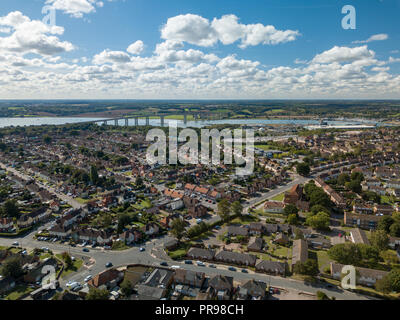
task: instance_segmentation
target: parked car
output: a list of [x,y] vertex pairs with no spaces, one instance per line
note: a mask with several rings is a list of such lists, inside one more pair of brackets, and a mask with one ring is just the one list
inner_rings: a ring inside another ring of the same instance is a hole
[[185,264],[192,264],[194,263],[190,260],[185,260]]
[[174,266],[171,266],[171,268],[176,269],[180,269],[180,266],[176,265],[172,265]]
[[84,282],[88,282],[89,281],[93,278],[92,275],[88,275],[84,280]]
[[244,273],[248,273],[248,270],[246,269],[242,269],[241,272]]
[[228,270],[232,271],[236,271],[236,268],[235,268],[231,266],[227,268],[229,269]]
[[200,266],[204,267],[205,265],[203,262],[199,261],[196,262],[198,266]]
[[14,241],[12,245],[15,246],[19,246],[19,242],[15,241],[15,243]]
[[78,282],[70,280],[70,282],[69,280],[66,284],[66,286],[70,288],[75,286],[79,284]]
[[71,286],[71,291],[76,292],[82,289],[83,287],[82,285],[78,283],[78,284],[72,287]]
[[104,266],[107,268],[109,268],[113,266],[114,265],[110,262],[109,262]]
[[81,251],[85,252],[89,252],[89,249],[87,248],[83,248],[83,250]]
[[159,264],[162,266],[168,266],[167,262],[164,261]]
[[141,247],[140,246],[140,250],[139,248],[140,252],[146,251],[145,250],[145,248]]
[[209,267],[211,268],[215,268],[217,267],[213,264],[210,264]]

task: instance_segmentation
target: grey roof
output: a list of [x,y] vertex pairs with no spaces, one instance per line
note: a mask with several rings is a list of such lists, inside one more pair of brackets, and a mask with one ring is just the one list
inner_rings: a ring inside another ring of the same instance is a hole
[[308,246],[307,241],[306,241],[302,239],[298,239],[293,241],[292,260],[292,264],[294,265],[295,263],[299,261],[302,263],[304,263],[308,258]]
[[257,271],[263,271],[275,273],[284,274],[286,270],[286,263],[274,261],[259,260],[258,259],[255,267]]
[[353,242],[357,244],[357,243],[368,244],[369,244],[369,241],[364,231],[358,228],[356,228],[350,231],[352,238]]
[[164,297],[166,293],[166,289],[163,288],[153,287],[145,285],[138,285],[137,288],[138,296],[139,300],[159,300]]
[[166,287],[168,285],[174,274],[173,272],[168,270],[162,269],[155,269],[151,274],[146,280],[145,283],[146,285],[154,287],[162,285]]
[[221,250],[215,254],[215,260],[223,261],[226,262],[230,262],[242,265],[255,265],[256,260],[257,258],[255,255],[233,252],[222,250]]
[[250,231],[246,228],[241,226],[240,227],[236,226],[229,226],[227,231],[228,233],[228,235],[236,235],[247,236],[249,232]]
[[217,275],[215,276],[209,280],[208,285],[215,290],[219,291],[220,290],[228,290],[230,291],[233,287],[233,277],[225,276],[221,275]]
[[[240,291],[242,293],[244,293],[250,295],[256,296],[256,295],[260,296],[264,296],[265,294],[266,289],[267,285],[266,283],[260,281],[256,281],[253,279],[251,280],[249,280],[241,286]],[[242,292],[242,289],[246,289],[244,290]]]
[[200,258],[208,260],[212,260],[213,259],[215,255],[215,251],[213,250],[193,247],[191,248],[190,248],[187,254],[187,256],[194,258]]
[[250,238],[247,248],[253,250],[261,250],[263,247],[263,239],[259,237],[254,237]]

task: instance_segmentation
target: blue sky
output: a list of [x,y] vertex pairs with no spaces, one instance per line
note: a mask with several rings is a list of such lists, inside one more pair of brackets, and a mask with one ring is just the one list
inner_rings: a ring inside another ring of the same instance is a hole
[[[2,0],[0,8],[0,98],[195,98],[252,98],[257,99],[280,98],[400,98],[400,27],[398,20],[400,9],[400,0],[354,0],[350,1],[320,0],[268,0],[262,1],[216,0],[146,0]],[[356,8],[356,30],[343,30],[341,23],[343,6],[349,4]],[[56,26],[43,24],[42,8],[46,5],[55,7]]]

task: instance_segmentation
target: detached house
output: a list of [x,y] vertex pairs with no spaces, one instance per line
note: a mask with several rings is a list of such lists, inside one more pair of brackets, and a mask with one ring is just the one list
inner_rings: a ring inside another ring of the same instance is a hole
[[5,233],[11,232],[12,231],[14,227],[13,224],[13,219],[11,218],[8,217],[4,218],[0,218],[0,232]]
[[160,230],[159,226],[157,224],[153,223],[149,223],[142,227],[143,234],[144,233],[149,236],[153,236],[158,234]]

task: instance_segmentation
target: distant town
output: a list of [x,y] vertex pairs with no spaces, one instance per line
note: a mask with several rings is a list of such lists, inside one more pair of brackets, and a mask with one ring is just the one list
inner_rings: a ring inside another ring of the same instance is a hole
[[[6,300],[356,300],[399,299],[400,295],[400,128],[395,126],[355,125],[332,127],[325,124],[323,118],[316,117],[321,125],[314,127],[298,124],[227,124],[223,126],[232,130],[238,128],[254,130],[254,172],[247,176],[236,176],[234,164],[159,165],[146,163],[146,153],[150,143],[145,137],[151,125],[123,125],[110,122],[31,126],[7,126],[0,130],[0,298]],[[356,269],[355,287],[350,289],[343,285],[343,267],[351,265]]]

